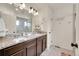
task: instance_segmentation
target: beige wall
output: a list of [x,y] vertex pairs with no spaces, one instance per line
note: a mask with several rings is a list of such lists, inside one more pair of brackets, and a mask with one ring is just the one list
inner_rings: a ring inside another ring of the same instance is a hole
[[38,25],[39,24],[41,28],[42,31],[47,32],[48,37],[46,38],[48,38],[47,43],[48,49],[50,46],[50,42],[51,38],[49,33],[51,29],[50,28],[51,25],[50,20],[51,16],[50,18],[50,8],[49,10],[48,6],[41,6],[42,9],[42,7],[44,8],[39,11],[39,15],[38,16],[34,16],[32,19],[32,25],[33,23],[32,27],[34,28],[32,28],[34,31],[35,25]]

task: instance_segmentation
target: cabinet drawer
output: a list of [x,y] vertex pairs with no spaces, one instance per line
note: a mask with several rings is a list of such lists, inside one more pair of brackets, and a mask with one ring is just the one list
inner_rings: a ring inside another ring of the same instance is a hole
[[26,50],[24,49],[21,50],[10,56],[26,56]]
[[36,44],[36,39],[32,40],[28,42],[26,42],[26,47],[29,47],[33,45],[34,44]]
[[43,39],[47,39],[47,35],[42,36],[37,38],[39,40]]
[[24,48],[24,44],[23,43],[19,43],[19,44],[9,47],[5,49],[4,50],[4,55],[7,56],[14,54]]

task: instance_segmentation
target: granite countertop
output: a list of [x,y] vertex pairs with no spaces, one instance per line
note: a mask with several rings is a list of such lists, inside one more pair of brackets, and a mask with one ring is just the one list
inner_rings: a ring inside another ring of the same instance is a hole
[[46,33],[38,34],[40,33],[36,34],[30,35],[27,37],[26,36],[24,37],[15,38],[9,37],[0,38],[0,50],[11,46],[15,45],[19,43],[21,43],[25,41],[31,40],[38,37],[45,35],[46,35]]

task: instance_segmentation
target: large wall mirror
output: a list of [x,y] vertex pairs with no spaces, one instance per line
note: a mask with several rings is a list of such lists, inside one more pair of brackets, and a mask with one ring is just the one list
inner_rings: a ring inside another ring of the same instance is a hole
[[24,18],[20,17],[16,17],[16,31],[20,33],[21,32],[31,32],[32,30],[32,24],[31,19]]

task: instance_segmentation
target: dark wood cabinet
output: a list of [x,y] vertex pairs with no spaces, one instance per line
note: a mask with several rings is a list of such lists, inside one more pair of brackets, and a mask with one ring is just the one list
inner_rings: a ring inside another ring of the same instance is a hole
[[36,40],[32,41],[27,44],[26,51],[26,55],[29,56],[36,56]]
[[48,36],[44,35],[43,36],[29,40],[15,45],[5,48],[1,50],[0,51],[0,56],[38,56],[46,49],[47,43],[47,37]]
[[38,38],[37,39],[37,45],[36,43],[37,47],[37,56],[40,56],[43,51],[45,50],[47,45],[46,46],[47,40],[47,36],[46,35]]

